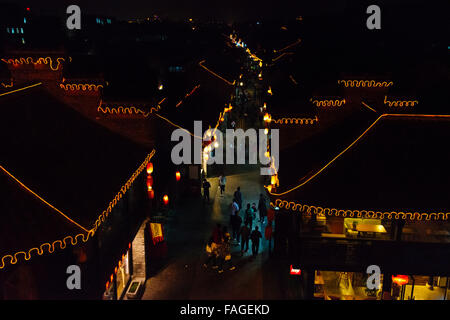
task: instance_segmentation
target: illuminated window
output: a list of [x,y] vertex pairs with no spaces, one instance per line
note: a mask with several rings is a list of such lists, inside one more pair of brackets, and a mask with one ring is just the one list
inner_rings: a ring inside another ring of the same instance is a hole
[[107,23],[110,24],[111,24],[111,19],[107,19]]
[[24,16],[24,24],[26,24],[27,20]]
[[22,35],[24,32],[23,28],[20,28],[21,32]]
[[19,28],[16,28],[16,33],[19,33]]
[[12,32],[10,33],[14,34],[15,32],[14,28],[11,29]]
[[23,38],[21,38],[22,44],[25,44],[25,39]]
[[7,33],[10,33],[10,28],[7,28]]

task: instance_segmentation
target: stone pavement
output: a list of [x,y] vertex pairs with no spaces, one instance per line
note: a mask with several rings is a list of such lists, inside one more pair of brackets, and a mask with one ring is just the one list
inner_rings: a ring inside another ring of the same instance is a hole
[[[273,258],[269,259],[268,246],[268,241],[263,238],[260,245],[260,252],[254,259],[251,254],[251,249],[241,258],[240,253],[240,246],[232,246],[232,259],[236,269],[232,271],[225,269],[221,275],[216,270],[202,268],[205,257],[205,245],[211,234],[213,228],[217,222],[228,226],[229,220],[229,208],[235,188],[240,185],[243,198],[243,207],[249,202],[257,202],[259,195],[263,191],[262,178],[259,173],[259,168],[254,166],[247,166],[247,170],[241,173],[227,176],[227,182],[225,194],[222,198],[218,186],[218,178],[210,178],[211,187],[211,205],[202,205],[201,199],[188,199],[178,205],[174,217],[165,228],[166,232],[165,236],[168,246],[168,255],[165,265],[153,276],[147,279],[145,290],[142,299],[171,300],[204,300],[248,299],[252,300],[267,299],[301,299],[301,289],[298,279],[289,275],[289,266],[284,262]],[[265,226],[260,224],[263,236]]]

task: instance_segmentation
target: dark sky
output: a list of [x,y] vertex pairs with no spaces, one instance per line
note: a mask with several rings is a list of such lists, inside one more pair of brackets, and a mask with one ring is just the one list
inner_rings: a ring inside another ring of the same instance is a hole
[[265,0],[160,0],[0,0],[0,2],[12,2],[22,4],[42,13],[65,14],[66,7],[71,4],[76,4],[80,6],[83,13],[108,15],[122,19],[146,17],[155,14],[164,17],[183,19],[191,18],[209,18],[213,17],[228,22],[237,22],[249,19],[264,19],[276,17],[304,15],[326,15],[334,13],[341,13],[349,10],[365,14],[364,9],[371,4],[377,4],[383,7],[395,7],[401,15],[402,8],[414,10],[418,12],[427,11],[427,18],[434,12],[439,13],[442,9],[436,7],[438,1],[430,0]]
[[195,18],[216,17],[221,18],[227,21],[234,20],[241,20],[250,17],[254,18],[263,17],[267,17],[288,12],[301,15],[305,10],[318,13],[339,11],[343,9],[348,1],[344,0],[312,0],[308,1],[296,0],[260,1],[252,0],[163,0],[60,0],[15,0],[15,2],[50,13],[62,13],[69,4],[76,4],[80,6],[82,10],[88,13],[100,13],[126,19],[133,17],[145,17],[154,13],[161,15],[161,16],[168,15],[179,18],[191,17]]

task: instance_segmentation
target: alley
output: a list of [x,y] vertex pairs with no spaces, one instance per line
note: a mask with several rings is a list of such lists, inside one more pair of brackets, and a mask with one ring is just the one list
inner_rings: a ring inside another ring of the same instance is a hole
[[[211,268],[205,269],[202,265],[205,259],[205,246],[214,226],[218,223],[228,226],[229,218],[229,209],[234,191],[240,185],[243,198],[243,207],[248,203],[258,202],[259,194],[263,192],[262,180],[258,166],[249,166],[244,172],[228,175],[225,195],[221,197],[218,187],[218,178],[210,178],[211,186],[211,204],[203,206],[200,199],[190,199],[184,203],[179,204],[168,224],[166,237],[168,245],[168,255],[166,264],[153,276],[147,279],[146,286],[142,299],[155,299],[159,300],[172,299],[205,299],[209,300],[240,299],[300,299],[301,289],[298,280],[289,275],[289,271],[283,261],[269,258],[268,241],[264,239],[261,242],[260,252],[254,259],[251,254],[251,249],[241,257],[240,252],[240,246],[232,246],[232,259],[236,269],[232,271],[226,270],[221,274]],[[258,223],[260,229],[264,230],[265,224]]]

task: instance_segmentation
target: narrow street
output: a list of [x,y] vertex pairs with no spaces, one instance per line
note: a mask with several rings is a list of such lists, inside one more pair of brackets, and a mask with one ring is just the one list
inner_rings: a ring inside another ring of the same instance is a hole
[[[225,195],[221,198],[218,186],[218,178],[211,178],[211,204],[203,206],[200,199],[189,199],[184,203],[178,205],[166,228],[166,238],[168,245],[168,255],[166,264],[153,276],[147,279],[146,286],[142,299],[158,300],[183,299],[203,299],[207,300],[242,299],[258,300],[263,299],[301,299],[301,290],[299,280],[289,274],[289,270],[284,262],[277,259],[269,259],[268,242],[264,238],[261,242],[260,251],[256,258],[252,258],[251,249],[241,257],[240,252],[240,246],[232,246],[232,260],[237,269],[230,271],[225,269],[221,275],[210,267],[206,269],[202,266],[205,259],[205,246],[216,223],[228,226],[229,218],[229,208],[234,192],[239,185],[243,196],[243,207],[248,203],[258,202],[259,195],[263,190],[259,167],[249,165],[245,172],[227,176]],[[265,224],[258,223],[260,229],[264,235]]]

